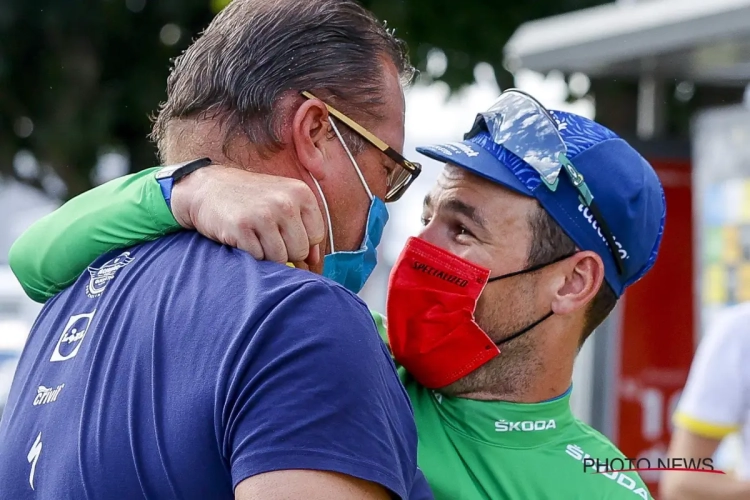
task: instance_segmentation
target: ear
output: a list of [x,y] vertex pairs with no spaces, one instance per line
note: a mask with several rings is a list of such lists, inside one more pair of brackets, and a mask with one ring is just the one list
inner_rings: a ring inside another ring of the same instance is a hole
[[318,99],[311,99],[305,101],[294,114],[292,122],[292,140],[296,155],[302,167],[308,171],[315,178],[321,182],[324,178],[328,169],[324,168],[326,156],[324,150],[329,140],[329,133],[330,125],[328,117],[328,111],[324,103]]
[[582,251],[575,254],[562,263],[565,270],[564,279],[559,279],[555,282],[557,288],[555,292],[551,306],[554,313],[561,315],[569,314],[585,308],[594,298],[602,285],[604,278],[604,265],[599,255],[591,251]]

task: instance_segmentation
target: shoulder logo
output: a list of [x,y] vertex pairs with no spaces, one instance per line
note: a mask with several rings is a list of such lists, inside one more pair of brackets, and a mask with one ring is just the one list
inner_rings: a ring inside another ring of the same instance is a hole
[[108,283],[115,278],[117,271],[131,263],[134,259],[129,252],[123,252],[122,254],[113,259],[108,261],[100,267],[96,268],[89,266],[88,271],[90,275],[89,283],[86,289],[87,296],[91,298],[95,298],[101,295],[105,290]]

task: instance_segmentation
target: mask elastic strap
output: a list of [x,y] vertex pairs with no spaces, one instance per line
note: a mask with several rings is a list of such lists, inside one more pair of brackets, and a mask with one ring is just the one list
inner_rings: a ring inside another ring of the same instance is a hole
[[551,310],[550,312],[538,320],[534,322],[525,328],[502,340],[494,343],[499,346],[512,340],[528,332],[553,315],[555,313]]
[[546,267],[562,261],[572,256],[578,252],[575,252],[561,256],[549,262],[530,267],[522,270],[490,278],[486,281],[489,283],[494,281],[532,272],[537,271]]
[[340,141],[345,151],[349,157],[369,197],[370,201],[373,201],[373,196],[370,190],[358,165],[336,126],[331,117],[329,115],[328,119],[336,135]]
[[328,231],[330,246],[330,251],[331,253],[335,252],[332,232],[332,226],[330,214],[327,203],[326,199],[323,193],[320,185],[315,177],[311,175],[311,177],[315,184],[318,190],[322,200],[324,207],[326,215],[328,226]]

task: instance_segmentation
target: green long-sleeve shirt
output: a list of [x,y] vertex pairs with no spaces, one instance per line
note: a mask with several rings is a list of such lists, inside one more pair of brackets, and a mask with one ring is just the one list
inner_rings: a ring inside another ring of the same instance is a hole
[[177,223],[165,201],[160,187],[153,174],[159,168],[153,168],[113,180],[72,199],[55,211],[36,222],[12,245],[9,254],[9,265],[29,297],[38,302],[44,302],[75,281],[82,271],[99,256],[112,250],[155,239],[168,233],[180,230],[181,226]]
[[[412,403],[419,434],[418,461],[438,500],[486,500],[587,499],[604,500],[651,499],[650,494],[639,476],[633,472],[595,474],[592,469],[584,470],[585,459],[609,460],[624,457],[614,445],[599,433],[574,417],[570,409],[568,392],[555,400],[534,404],[480,401],[445,397],[420,385],[400,366],[399,374]],[[165,202],[151,169],[112,181],[75,198],[33,225],[11,248],[10,265],[28,295],[35,300],[43,302],[73,282],[97,256],[114,249],[130,246],[180,229]],[[387,342],[386,322],[382,314],[372,313],[383,340]]]

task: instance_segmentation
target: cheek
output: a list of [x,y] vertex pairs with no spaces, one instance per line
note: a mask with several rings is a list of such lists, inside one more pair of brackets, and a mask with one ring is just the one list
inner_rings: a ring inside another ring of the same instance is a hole
[[387,174],[381,163],[381,159],[378,155],[383,154],[379,151],[370,151],[374,148],[369,147],[367,151],[356,158],[358,164],[373,195],[383,200],[387,193]]

